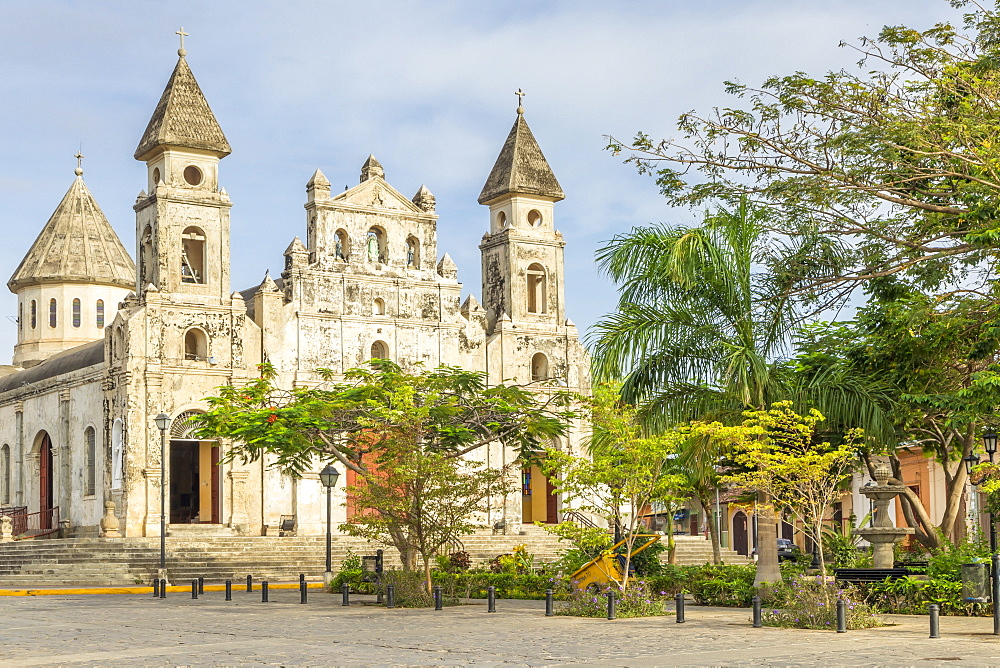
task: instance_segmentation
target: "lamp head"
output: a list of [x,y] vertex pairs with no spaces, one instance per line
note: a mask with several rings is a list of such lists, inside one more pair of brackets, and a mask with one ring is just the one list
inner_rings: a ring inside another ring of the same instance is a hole
[[171,421],[170,417],[166,414],[161,412],[154,419],[158,429],[161,431],[165,431],[169,428]]
[[327,464],[324,469],[320,472],[319,477],[323,486],[328,489],[335,487],[340,475],[339,471],[331,464]]
[[971,453],[963,459],[966,469],[967,473],[971,476],[973,468],[980,463],[980,458],[976,453]]
[[992,462],[993,456],[997,452],[998,441],[998,435],[992,428],[988,428],[983,434],[982,439],[983,437],[984,448]]

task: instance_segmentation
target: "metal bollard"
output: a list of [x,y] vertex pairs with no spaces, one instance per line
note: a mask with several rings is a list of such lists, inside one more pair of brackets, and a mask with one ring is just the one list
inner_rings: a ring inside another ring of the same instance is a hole
[[154,577],[152,587],[153,585],[153,596],[156,598],[160,597],[159,596],[159,579]]
[[675,595],[675,609],[676,623],[685,623],[684,597],[684,592]]
[[434,599],[435,609],[439,611],[443,609],[443,604],[442,587],[439,585],[435,585],[433,588],[433,595]]
[[204,594],[204,577],[199,577],[198,580],[198,591],[199,595]]
[[612,620],[616,619],[616,601],[615,592],[612,590],[607,592],[607,619]]
[[231,580],[225,580],[225,601],[232,601],[232,584]]
[[261,583],[261,591],[262,597],[261,599],[263,603],[269,602],[268,591],[268,581],[264,579]]
[[553,589],[547,589],[545,593],[545,616],[553,616]]
[[350,605],[349,601],[350,587],[347,583],[342,584],[341,590],[342,596],[342,606],[348,606]]
[[394,595],[394,585],[390,583],[386,587],[385,597],[386,603],[386,608],[395,608]]
[[847,606],[845,601],[841,599],[838,599],[837,604],[837,633],[846,633],[847,629],[846,620],[846,614]]
[[753,618],[752,624],[753,628],[762,628],[762,620],[761,601],[760,597],[755,595],[752,599],[753,607],[752,620]]
[[304,580],[300,580],[299,586],[300,594],[300,604],[307,604],[307,584]]
[[246,591],[248,592],[252,592],[253,588],[252,584],[253,580],[252,575],[247,575],[246,580]]
[[934,603],[928,605],[930,626],[930,638],[940,638],[939,623],[939,605]]
[[159,597],[162,599],[166,599],[166,591],[167,585],[165,579],[160,579],[160,593]]
[[496,613],[495,596],[495,586],[489,586],[487,589],[487,598],[488,606],[487,613]]
[[299,580],[300,584],[305,582],[306,580],[305,575],[304,573],[300,573],[299,576]]
[[191,580],[191,597],[194,601],[198,599],[198,583],[196,579]]

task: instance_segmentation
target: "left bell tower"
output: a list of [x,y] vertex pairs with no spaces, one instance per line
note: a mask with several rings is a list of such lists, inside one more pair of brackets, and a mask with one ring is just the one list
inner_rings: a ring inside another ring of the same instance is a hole
[[217,182],[220,159],[231,153],[231,148],[188,65],[182,37],[178,60],[133,157],[147,165],[147,188],[140,193],[135,204],[137,252],[137,294],[141,297],[151,284],[160,292],[173,294],[187,302],[216,304],[230,300],[230,198]]

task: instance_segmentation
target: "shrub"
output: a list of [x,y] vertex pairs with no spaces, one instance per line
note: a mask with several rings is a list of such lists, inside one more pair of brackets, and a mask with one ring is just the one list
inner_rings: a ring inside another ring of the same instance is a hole
[[765,625],[792,628],[823,629],[836,630],[837,613],[836,604],[838,598],[844,600],[847,605],[846,623],[848,629],[859,629],[883,626],[884,622],[870,605],[863,601],[858,593],[852,588],[840,588],[833,578],[821,576],[796,577],[784,591],[784,603],[780,609],[774,608],[764,611],[762,620]]
[[565,580],[533,573],[518,574],[514,573],[469,572],[458,573],[434,572],[432,576],[433,582],[442,586],[446,596],[453,598],[471,598],[475,599],[486,598],[488,586],[495,586],[497,598],[522,599],[543,599],[546,589],[551,588],[561,594],[565,592],[568,587]]
[[647,581],[635,581],[624,591],[616,586],[605,588],[597,593],[573,589],[555,610],[556,614],[585,617],[605,617],[607,613],[607,593],[614,592],[616,599],[616,617],[626,618],[664,615],[669,614],[665,609],[664,600],[660,595],[651,593]]
[[670,596],[683,591],[691,594],[697,604],[730,607],[748,607],[755,593],[753,585],[756,568],[752,565],[715,565],[693,566],[664,565],[659,576],[647,578],[653,590]]

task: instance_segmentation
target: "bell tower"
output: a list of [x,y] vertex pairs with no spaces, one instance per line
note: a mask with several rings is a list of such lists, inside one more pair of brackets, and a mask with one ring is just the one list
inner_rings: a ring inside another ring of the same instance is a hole
[[178,61],[133,156],[147,165],[147,190],[141,191],[135,204],[137,251],[137,294],[141,295],[153,284],[159,292],[184,296],[184,301],[207,304],[228,302],[230,295],[230,198],[218,183],[218,168],[221,159],[230,153],[231,149],[186,60],[182,30]]
[[479,203],[490,207],[490,227],[480,246],[482,254],[483,305],[488,311],[490,329],[506,316],[513,322],[545,327],[561,327],[565,321],[563,276],[565,243],[554,225],[554,204],[564,198],[563,192],[524,118],[524,108],[519,103],[516,119],[478,199]]

